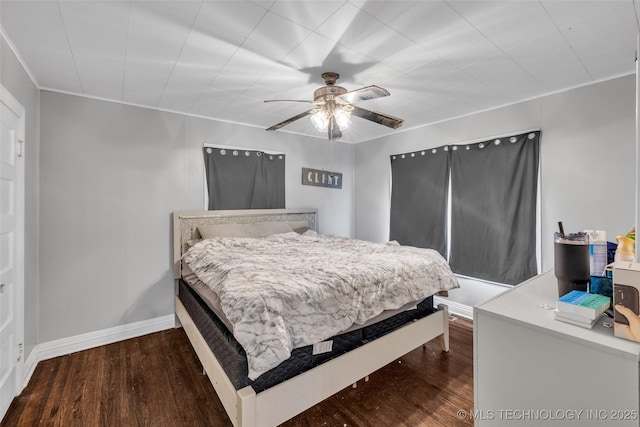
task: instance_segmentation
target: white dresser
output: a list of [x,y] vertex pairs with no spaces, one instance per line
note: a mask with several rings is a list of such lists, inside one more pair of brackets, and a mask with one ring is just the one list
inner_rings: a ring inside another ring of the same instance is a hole
[[474,418],[476,426],[640,426],[640,344],[614,337],[612,328],[606,328],[601,320],[591,330],[557,321],[553,316],[557,294],[556,280],[552,271],[531,279],[474,308],[474,408],[469,415]]

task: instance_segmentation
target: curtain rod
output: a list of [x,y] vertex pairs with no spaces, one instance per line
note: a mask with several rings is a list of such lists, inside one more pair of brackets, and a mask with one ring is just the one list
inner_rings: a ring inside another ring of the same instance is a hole
[[271,155],[287,155],[284,152],[268,151],[255,148],[243,147],[227,145],[209,144],[211,143],[203,143],[203,147],[208,148],[226,149],[241,150],[259,151]]
[[458,142],[454,142],[447,144],[443,145],[464,145],[501,138],[517,135],[519,135],[531,132],[538,132],[542,130],[539,128],[532,128],[530,129],[510,132],[502,134],[485,137],[477,138],[470,140]]
[[394,156],[425,150],[430,150],[434,148],[440,148],[440,147],[457,145],[458,146],[463,145],[467,145],[485,141],[508,137],[516,135],[521,135],[526,133],[535,132],[541,132],[541,128],[533,128],[525,130],[517,131],[486,137],[477,138],[470,140],[454,142],[443,144],[437,146],[422,148],[418,148],[411,150],[406,151],[402,153],[394,154],[389,155]]

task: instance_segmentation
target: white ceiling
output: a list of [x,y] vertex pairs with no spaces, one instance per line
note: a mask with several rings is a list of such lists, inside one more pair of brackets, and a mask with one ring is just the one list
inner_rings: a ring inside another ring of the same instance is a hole
[[[340,73],[338,84],[350,90],[373,84],[386,88],[392,96],[363,102],[357,105],[405,119],[405,125],[397,131],[356,117],[344,133],[343,142],[360,142],[419,126],[634,72],[637,27],[636,6],[632,0],[390,1],[371,0],[179,1],[64,0],[34,1],[0,0],[0,22],[3,32],[40,88],[267,128],[309,108],[306,104],[262,102],[267,99],[312,99],[313,91],[324,84],[320,76],[325,70]],[[325,138],[304,118],[276,132],[290,132]]]

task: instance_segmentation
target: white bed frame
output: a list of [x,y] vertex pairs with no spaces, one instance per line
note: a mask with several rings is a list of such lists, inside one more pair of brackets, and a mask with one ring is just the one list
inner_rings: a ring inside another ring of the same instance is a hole
[[[438,305],[438,310],[432,314],[402,327],[397,330],[259,393],[249,386],[236,390],[180,301],[176,295],[175,306],[177,319],[184,329],[212,384],[234,426],[239,427],[272,427],[280,424],[363,378],[416,348],[437,337],[441,337],[444,351],[449,351],[449,327],[447,306],[443,304]],[[298,222],[305,220],[311,229],[318,230],[317,209],[279,209],[277,210],[191,211],[173,212],[174,278],[177,284],[181,276],[181,256],[186,247],[186,242],[198,237],[196,227],[200,225],[213,224],[269,222]]]

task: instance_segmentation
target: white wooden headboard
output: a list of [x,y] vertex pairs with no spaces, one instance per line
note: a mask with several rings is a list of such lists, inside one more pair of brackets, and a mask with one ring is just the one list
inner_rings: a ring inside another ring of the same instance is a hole
[[298,223],[304,220],[310,229],[318,231],[318,224],[317,209],[310,208],[308,209],[265,209],[231,210],[185,211],[178,211],[173,213],[173,249],[174,279],[179,279],[181,275],[181,258],[187,247],[187,242],[199,237],[197,226],[220,224],[250,224],[266,222],[275,222]]

